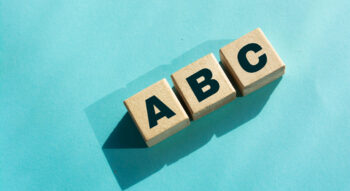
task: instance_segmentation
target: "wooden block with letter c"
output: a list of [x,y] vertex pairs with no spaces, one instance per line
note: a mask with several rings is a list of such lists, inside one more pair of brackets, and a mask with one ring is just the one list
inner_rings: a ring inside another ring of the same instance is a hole
[[220,57],[223,64],[233,78],[239,89],[239,92],[244,96],[258,89],[282,76],[285,71],[285,65],[260,28],[258,28],[220,49]]

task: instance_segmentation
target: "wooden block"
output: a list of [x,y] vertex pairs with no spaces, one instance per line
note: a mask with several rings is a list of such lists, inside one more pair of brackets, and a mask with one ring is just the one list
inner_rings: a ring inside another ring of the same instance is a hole
[[179,70],[171,75],[175,88],[176,88],[188,109],[192,119],[195,120],[215,110],[225,104],[235,99],[236,95],[236,92],[226,75],[213,54],[212,53],[203,57],[191,64]]
[[220,57],[223,64],[228,71],[232,76],[235,82],[238,86],[239,90],[242,95],[246,95],[258,89],[280,77],[285,73],[285,65],[272,46],[260,28],[258,28],[220,49]]
[[124,101],[124,103],[142,136],[148,146],[150,147],[158,143],[186,127],[190,124],[189,118],[176,96],[172,90],[166,79],[162,79],[156,83],[146,88]]

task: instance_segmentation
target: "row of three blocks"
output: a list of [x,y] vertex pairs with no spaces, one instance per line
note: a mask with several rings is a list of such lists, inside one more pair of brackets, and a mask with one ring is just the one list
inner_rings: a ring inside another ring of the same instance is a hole
[[[236,98],[236,91],[223,69],[219,64],[214,55],[212,53],[205,56],[172,74],[171,77],[176,90],[179,94],[178,98],[168,83],[165,78],[141,91],[124,101],[124,103],[137,127],[146,143],[149,147],[158,143],[186,127],[190,124],[190,119],[196,120],[226,104]],[[284,64],[260,28],[258,28],[220,49],[220,56],[222,63],[238,89],[239,93],[244,96],[258,89],[280,77],[284,74],[285,68]]]

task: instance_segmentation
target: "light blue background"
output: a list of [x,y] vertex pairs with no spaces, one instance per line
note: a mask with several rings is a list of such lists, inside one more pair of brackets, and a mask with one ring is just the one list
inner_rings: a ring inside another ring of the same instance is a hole
[[[168,190],[350,190],[350,118],[349,114],[350,72],[350,1],[201,1],[102,1],[93,0],[75,1],[28,1],[0,0],[0,190]],[[110,139],[112,146],[103,147],[115,128],[134,127],[122,103],[124,99],[166,76],[169,82],[169,75],[212,51],[218,57],[219,48],[260,26],[286,65],[286,73],[283,78],[246,97],[239,98],[211,114],[193,123],[186,129],[151,149],[137,148],[135,136],[115,133],[129,145],[119,143],[117,139]]]

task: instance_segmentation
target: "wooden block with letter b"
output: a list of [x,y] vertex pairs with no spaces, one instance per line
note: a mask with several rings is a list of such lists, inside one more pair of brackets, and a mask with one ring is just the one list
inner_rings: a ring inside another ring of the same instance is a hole
[[146,143],[149,147],[154,145],[181,130],[186,127],[190,124],[189,118],[176,96],[172,90],[166,79],[162,79],[156,83],[146,88],[124,101],[124,103],[142,136]]
[[227,103],[233,100],[236,96],[236,92],[226,75],[213,54],[212,53],[203,57],[191,64],[179,70],[171,75],[175,87],[188,109],[192,119],[195,120],[205,115]]
[[220,55],[222,63],[232,76],[239,89],[240,93],[244,96],[258,89],[282,76],[285,71],[285,65],[260,28],[258,28],[220,49]]

